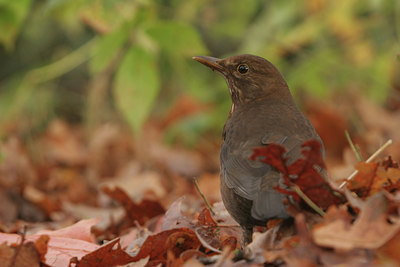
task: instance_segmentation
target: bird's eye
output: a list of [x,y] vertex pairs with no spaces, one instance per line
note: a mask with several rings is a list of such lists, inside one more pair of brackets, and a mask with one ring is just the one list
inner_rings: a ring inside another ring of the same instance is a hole
[[238,64],[237,70],[242,74],[244,74],[248,72],[249,68],[248,66],[244,64],[240,64],[239,66]]

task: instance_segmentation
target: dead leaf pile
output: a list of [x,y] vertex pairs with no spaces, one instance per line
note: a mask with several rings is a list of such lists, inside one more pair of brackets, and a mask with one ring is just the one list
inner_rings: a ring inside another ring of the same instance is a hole
[[[355,108],[349,117],[349,108],[338,112],[333,106],[310,109],[311,119],[324,140],[328,152],[326,161],[322,157],[319,143],[311,140],[302,145],[302,158],[293,161],[285,156],[285,148],[274,144],[255,149],[253,159],[269,164],[282,173],[283,184],[275,189],[288,196],[287,209],[294,219],[292,224],[284,224],[277,220],[271,221],[263,228],[256,228],[252,243],[240,253],[241,230],[239,226],[229,215],[220,201],[218,163],[218,142],[202,140],[193,149],[169,146],[162,141],[164,131],[181,120],[211,107],[193,105],[190,99],[181,98],[162,121],[146,125],[145,135],[136,139],[121,126],[108,124],[103,125],[87,138],[81,128],[59,120],[52,122],[44,132],[29,142],[16,135],[0,141],[0,261],[8,266],[199,266],[207,264],[211,266],[276,266],[354,266],[377,265],[400,266],[400,169],[395,160],[399,157],[398,125],[394,123],[396,115],[362,99],[354,100]],[[338,137],[347,127],[364,156],[370,155],[388,138],[393,138],[393,146],[387,151],[394,156],[372,162],[356,162],[344,138]],[[199,182],[199,187],[212,205],[213,214],[204,204],[192,182],[194,175]],[[340,190],[334,182],[345,179],[355,169],[358,173]],[[363,125],[354,131],[356,123]],[[381,119],[370,119],[379,115]]]

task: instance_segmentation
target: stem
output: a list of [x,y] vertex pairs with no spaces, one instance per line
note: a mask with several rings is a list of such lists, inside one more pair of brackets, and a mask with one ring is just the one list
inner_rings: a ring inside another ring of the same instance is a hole
[[363,161],[361,154],[359,152],[353,142],[348,131],[346,129],[345,134],[346,138],[348,142],[358,161]]
[[[390,145],[392,144],[392,140],[390,138],[385,144],[380,147],[377,151],[366,160],[366,163],[370,163],[372,161],[381,153]],[[339,188],[343,188],[347,183],[349,181],[354,178],[354,177],[358,172],[358,170],[355,170],[339,187]]]
[[36,84],[46,82],[52,80],[61,76],[69,72],[78,66],[82,64],[88,60],[91,56],[90,51],[98,39],[93,38],[74,51],[57,61],[49,64],[48,65],[31,70],[26,76],[29,82],[33,82]]
[[15,263],[20,252],[22,247],[23,246],[25,241],[26,235],[27,226],[25,224],[23,230],[23,232],[19,235],[21,236],[21,240],[20,244],[16,247],[14,254],[11,259],[10,264],[9,266],[11,267],[15,266]]
[[196,188],[199,193],[203,199],[207,207],[214,216],[216,215],[203,193],[202,193],[200,189],[196,178],[193,179],[193,180]]
[[315,211],[322,217],[326,216],[325,215],[325,212],[318,206],[305,194],[302,191],[298,186],[294,184],[294,185],[290,187]]

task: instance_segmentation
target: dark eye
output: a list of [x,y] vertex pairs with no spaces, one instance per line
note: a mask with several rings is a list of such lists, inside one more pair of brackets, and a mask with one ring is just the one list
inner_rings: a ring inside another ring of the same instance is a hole
[[244,64],[240,64],[239,66],[238,64],[237,70],[242,74],[247,73],[249,69],[249,68],[248,66]]

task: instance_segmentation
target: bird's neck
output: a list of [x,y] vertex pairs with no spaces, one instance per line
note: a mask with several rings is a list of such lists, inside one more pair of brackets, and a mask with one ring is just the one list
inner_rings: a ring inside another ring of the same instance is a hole
[[283,90],[276,91],[272,91],[267,94],[263,94],[256,97],[248,98],[239,98],[231,95],[232,103],[230,111],[230,115],[231,114],[236,111],[239,111],[243,109],[248,109],[249,104],[253,107],[261,106],[259,107],[264,108],[267,106],[274,106],[278,103],[282,105],[295,105],[294,100],[288,88],[285,88],[280,88]]

